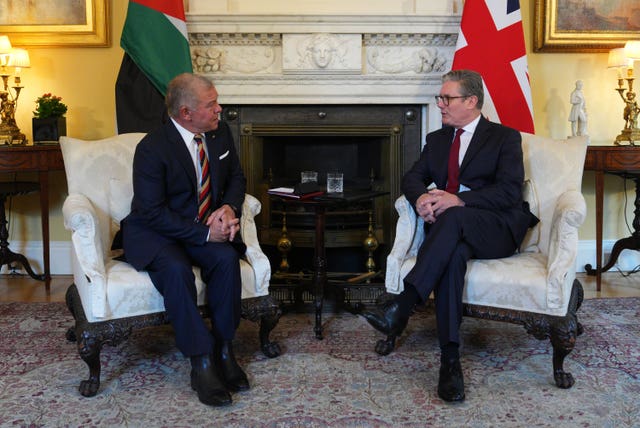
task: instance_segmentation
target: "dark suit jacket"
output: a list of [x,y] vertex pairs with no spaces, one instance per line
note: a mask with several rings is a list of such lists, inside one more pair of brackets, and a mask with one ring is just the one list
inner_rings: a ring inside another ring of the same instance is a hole
[[[205,245],[209,227],[195,221],[197,217],[198,205],[196,170],[191,157],[175,125],[170,121],[162,127],[146,136],[137,146],[134,157],[133,172],[134,195],[130,214],[123,220],[121,226],[125,259],[138,270],[144,269],[153,259],[160,249],[169,243],[175,242],[184,245]],[[211,174],[211,199],[214,210],[227,203],[236,208],[239,217],[246,190],[246,180],[241,168],[231,133],[226,123],[220,121],[218,129],[205,134]]]
[[[519,245],[533,219],[525,203],[523,204],[522,189],[524,178],[524,168],[520,133],[513,129],[491,122],[481,117],[460,168],[459,182],[471,190],[457,193],[458,197],[463,200],[466,206],[489,210],[499,213],[508,225],[515,243]],[[438,189],[446,189],[449,150],[453,139],[454,129],[450,127],[444,127],[427,135],[426,144],[419,159],[405,175],[402,182],[402,191],[414,207],[418,198],[433,181]]]

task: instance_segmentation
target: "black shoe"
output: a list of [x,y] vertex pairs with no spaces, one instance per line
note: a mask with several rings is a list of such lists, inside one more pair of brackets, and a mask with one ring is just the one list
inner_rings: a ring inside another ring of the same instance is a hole
[[191,363],[192,367],[190,376],[191,380],[191,386],[197,393],[200,401],[205,404],[215,406],[224,406],[229,405],[233,402],[231,396],[219,378],[212,360],[209,355],[203,355],[201,356],[191,357]]
[[234,355],[231,341],[216,342],[214,354],[216,366],[226,387],[231,391],[235,392],[248,390],[250,387],[248,379],[246,375],[237,362]]
[[399,336],[407,325],[409,317],[407,314],[402,314],[398,303],[394,301],[388,301],[381,306],[371,309],[366,309],[362,311],[362,314],[369,323],[371,325],[380,332],[390,335]]
[[459,358],[446,362],[442,362],[439,374],[438,393],[439,397],[444,400],[450,402],[460,402],[465,399],[463,375]]

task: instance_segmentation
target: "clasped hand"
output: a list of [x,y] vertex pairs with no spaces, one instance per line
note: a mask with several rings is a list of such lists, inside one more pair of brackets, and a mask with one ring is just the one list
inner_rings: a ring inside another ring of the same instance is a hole
[[437,217],[447,209],[453,206],[463,206],[464,202],[457,196],[440,189],[433,189],[421,195],[416,202],[416,210],[420,217],[426,222],[430,224],[435,223]]
[[209,242],[218,242],[233,241],[236,234],[240,229],[239,220],[235,215],[235,213],[231,207],[227,205],[224,205],[210,214],[205,223],[209,228],[210,232],[209,235]]

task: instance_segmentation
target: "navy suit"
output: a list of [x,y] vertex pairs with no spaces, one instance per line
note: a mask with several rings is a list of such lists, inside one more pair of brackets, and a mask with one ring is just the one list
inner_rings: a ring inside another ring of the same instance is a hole
[[[198,202],[196,169],[183,140],[174,123],[170,121],[162,127],[146,136],[138,145],[134,156],[133,173],[134,195],[130,214],[123,220],[121,227],[125,260],[138,270],[147,270],[154,285],[164,297],[165,308],[175,330],[177,347],[187,356],[212,353],[214,340],[232,340],[239,322],[241,289],[239,259],[246,248],[237,233],[235,242],[212,243],[207,241],[209,227],[197,221]],[[236,208],[239,217],[246,189],[246,180],[241,168],[229,127],[220,121],[218,129],[205,134],[211,177],[211,197],[213,210],[227,203]],[[211,314],[213,337],[199,314],[196,303],[195,279],[191,268],[192,264],[201,267],[203,281],[207,284],[207,302]]]
[[[524,171],[520,132],[491,122],[481,117],[460,167],[459,182],[471,190],[457,193],[458,197],[466,204],[462,207],[451,207],[438,216],[434,224],[425,224],[425,238],[418,254],[416,264],[404,279],[405,283],[413,286],[425,301],[433,290],[435,297],[439,340],[442,347],[450,342],[459,343],[459,328],[462,317],[462,295],[467,261],[472,258],[500,258],[512,255],[524,237],[532,219],[527,205],[523,203],[522,190]],[[432,182],[440,189],[446,188],[448,158],[454,132],[453,127],[444,127],[427,135],[426,144],[419,159],[402,179],[402,192],[414,207],[417,200]]]

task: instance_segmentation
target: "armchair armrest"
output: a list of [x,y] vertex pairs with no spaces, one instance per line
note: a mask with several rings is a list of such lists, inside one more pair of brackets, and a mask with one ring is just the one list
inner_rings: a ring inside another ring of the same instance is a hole
[[252,266],[256,276],[255,281],[255,288],[253,296],[245,296],[243,293],[243,298],[250,297],[256,297],[268,295],[268,290],[271,273],[270,262],[260,247],[254,217],[261,212],[261,204],[256,198],[249,194],[245,194],[240,225],[240,230],[243,241],[247,247],[246,252],[246,256],[247,260]]
[[399,217],[396,227],[395,239],[391,250],[387,258],[387,268],[385,278],[385,285],[388,292],[396,294],[401,292],[403,289],[401,274],[401,266],[406,258],[415,257],[424,237],[423,230],[424,224],[416,214],[413,208],[403,194],[395,201],[395,207]]
[[547,304],[549,308],[558,308],[566,304],[565,299],[569,294],[565,288],[572,288],[573,278],[568,273],[575,272],[575,262],[578,245],[578,230],[586,218],[586,204],[583,196],[578,190],[569,190],[559,196],[553,216],[550,234],[547,267]]
[[[80,194],[71,194],[66,198],[62,208],[65,228],[72,232],[72,242],[75,254],[81,269],[88,279],[88,284],[92,290],[86,290],[92,297],[91,306],[93,310],[93,315],[97,317],[106,317],[106,276],[102,241],[98,228],[98,222],[95,210],[88,198]],[[84,281],[76,281],[76,286],[81,287]]]

